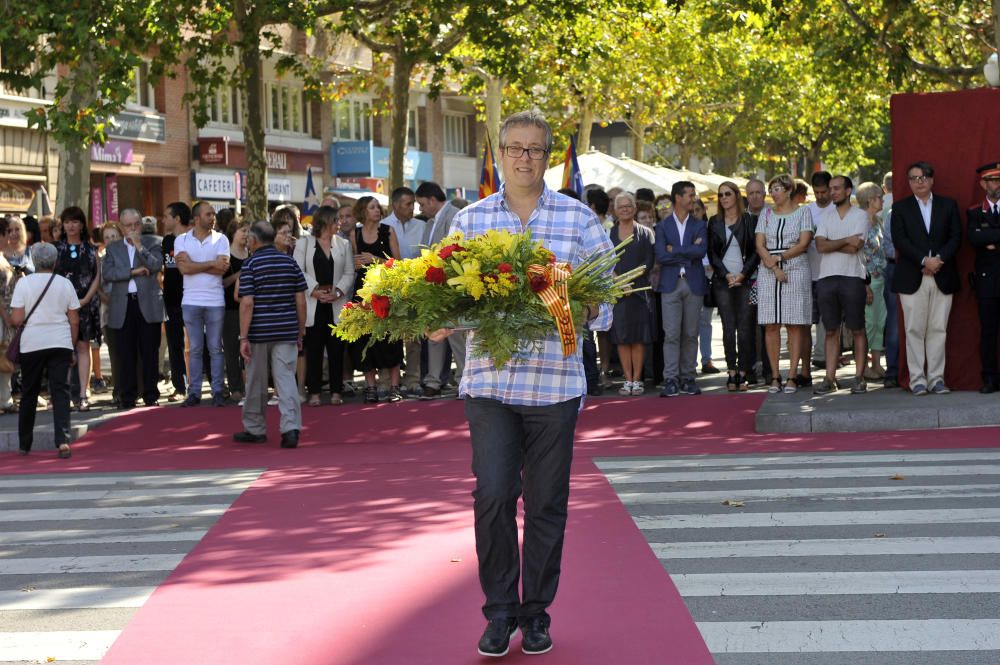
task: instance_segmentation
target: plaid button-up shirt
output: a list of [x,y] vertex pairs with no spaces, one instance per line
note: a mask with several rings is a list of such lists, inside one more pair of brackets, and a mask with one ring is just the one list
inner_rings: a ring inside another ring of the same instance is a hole
[[[582,203],[545,187],[526,225],[522,225],[520,218],[508,206],[504,198],[505,186],[500,191],[458,212],[453,220],[452,231],[460,231],[467,237],[474,237],[492,229],[521,233],[526,229],[562,262],[566,262],[575,267],[592,255],[611,251],[613,247],[607,233],[594,213]],[[560,340],[553,327],[553,333],[545,339],[540,347],[531,348],[511,361],[501,370],[496,370],[489,357],[474,357],[471,348],[474,344],[474,331],[470,333],[468,344],[469,350],[459,392],[470,397],[495,399],[510,405],[539,406],[560,403],[582,395],[587,391],[580,343],[575,354],[564,357]],[[590,330],[607,330],[611,325],[612,307],[602,303],[598,316],[589,325]]]

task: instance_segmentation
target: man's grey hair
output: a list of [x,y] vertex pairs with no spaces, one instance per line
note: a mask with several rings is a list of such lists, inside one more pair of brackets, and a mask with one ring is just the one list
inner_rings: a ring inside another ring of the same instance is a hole
[[36,270],[41,271],[50,271],[54,269],[57,263],[58,256],[58,252],[56,248],[53,244],[42,242],[31,245],[31,258]]
[[893,185],[893,171],[889,171],[883,175],[882,184],[887,191],[892,189]]
[[759,178],[755,177],[751,177],[746,184],[747,188],[751,184],[760,184],[766,191],[766,187],[764,181]]
[[269,245],[274,243],[276,233],[271,223],[267,221],[257,221],[250,226],[249,232],[257,241],[263,245]]
[[542,114],[536,110],[529,110],[516,113],[506,118],[502,124],[499,133],[499,146],[502,148],[506,146],[506,138],[508,130],[512,127],[520,127],[531,126],[541,128],[544,132],[544,137],[545,148],[550,154],[553,146],[553,135],[551,127]]
[[119,218],[122,223],[125,223],[125,217],[133,217],[137,220],[142,220],[142,214],[137,209],[133,208],[126,208],[119,213]]

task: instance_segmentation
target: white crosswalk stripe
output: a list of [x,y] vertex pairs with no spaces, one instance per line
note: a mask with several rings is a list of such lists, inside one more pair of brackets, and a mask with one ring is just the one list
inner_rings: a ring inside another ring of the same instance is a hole
[[682,594],[710,650],[724,665],[797,665],[801,663],[863,663],[867,665],[930,662],[913,654],[933,653],[934,663],[1000,663],[1000,465],[1000,450],[964,450],[949,451],[693,456],[597,461]]
[[242,469],[229,471],[11,476],[0,478],[0,617],[0,662],[98,661],[104,656],[128,620],[247,487],[258,478],[263,471]]

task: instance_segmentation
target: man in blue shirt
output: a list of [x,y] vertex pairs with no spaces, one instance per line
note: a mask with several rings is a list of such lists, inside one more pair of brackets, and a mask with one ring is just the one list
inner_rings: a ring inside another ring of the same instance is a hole
[[240,354],[246,363],[246,389],[242,420],[245,430],[233,435],[235,441],[243,443],[262,443],[266,441],[265,411],[267,400],[268,369],[269,359],[279,403],[281,448],[297,448],[301,426],[301,410],[296,379],[297,354],[302,348],[306,317],[305,293],[307,286],[304,276],[293,258],[273,247],[275,232],[270,223],[261,221],[252,225],[249,234],[252,256],[243,264],[239,283],[240,315]]
[[[557,591],[568,503],[570,467],[576,422],[586,384],[580,349],[566,358],[558,335],[553,332],[536,348],[532,348],[497,371],[488,357],[468,357],[460,388],[469,422],[473,452],[475,530],[480,580],[486,599],[483,610],[488,623],[477,648],[482,656],[503,656],[508,652],[510,637],[523,630],[522,651],[527,654],[542,654],[552,649],[547,609]],[[555,254],[557,260],[576,266],[591,255],[614,250],[596,215],[582,203],[547,189],[543,179],[553,140],[550,125],[537,112],[522,112],[505,119],[499,135],[501,161],[505,182],[500,191],[458,212],[452,228],[472,238],[492,229],[521,233],[527,231]],[[610,305],[583,308],[592,330],[607,330],[612,322]],[[517,589],[523,560],[519,553],[516,517],[518,497],[522,494],[525,508],[522,593]],[[430,338],[439,342],[449,331],[437,331]],[[474,346],[475,331],[469,335],[469,345]]]

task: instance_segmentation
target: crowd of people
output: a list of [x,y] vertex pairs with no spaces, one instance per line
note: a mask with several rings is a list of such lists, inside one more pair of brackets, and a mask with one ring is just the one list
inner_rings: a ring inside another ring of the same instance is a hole
[[[599,395],[611,387],[624,396],[639,396],[655,385],[663,396],[698,395],[698,354],[703,374],[720,373],[711,356],[713,311],[721,322],[727,391],[738,392],[761,386],[773,393],[809,388],[821,396],[840,389],[835,371],[851,361],[841,353],[852,349],[855,377],[849,391],[862,394],[872,380],[896,387],[898,347],[897,306],[903,309],[912,392],[944,394],[944,338],[952,294],[959,288],[955,256],[962,237],[957,207],[952,200],[932,195],[934,168],[919,161],[906,170],[912,196],[892,206],[890,173],[880,185],[822,171],[811,174],[812,202],[805,202],[810,186],[789,176],[718,185],[714,214],[709,215],[692,182],[676,182],[668,194],[587,186],[582,197],[615,244],[631,237],[615,271],[647,267],[634,289],[615,305],[610,331],[584,334],[583,352],[588,394]],[[202,403],[203,379],[207,378],[211,406],[242,403],[246,394],[247,359],[241,355],[241,275],[259,237],[230,209],[218,211],[207,202],[167,204],[161,223],[135,209],[123,210],[118,219],[93,229],[80,207],[68,207],[57,218],[0,218],[0,314],[5,345],[39,293],[40,274],[65,279],[77,300],[71,303],[51,292],[21,342],[30,353],[21,370],[0,366],[0,410],[16,412],[12,394],[21,393],[22,450],[30,449],[30,429],[45,374],[57,420],[57,440],[68,444],[68,408],[89,411],[92,394],[112,390],[111,406],[122,409],[168,401],[192,408]],[[408,258],[447,235],[464,200],[448,200],[441,186],[427,181],[414,190],[402,186],[391,193],[388,211],[371,195],[347,206],[327,198],[304,227],[295,205],[280,205],[271,215],[274,249],[292,259],[305,283],[301,349],[294,361],[294,391],[272,379],[271,405],[286,399],[311,406],[338,405],[354,395],[365,402],[435,399],[460,381],[466,359],[466,335],[407,343],[363,340],[348,345],[329,333],[345,303],[356,297],[368,267],[392,258]],[[977,264],[988,264],[1000,243],[1000,167],[988,165],[979,170],[987,202],[969,213],[970,237],[978,252]],[[58,361],[74,366],[64,384],[69,398],[61,401],[63,369],[51,359],[32,364],[41,331],[61,316],[66,322]],[[1000,313],[991,280],[981,278],[975,287],[980,298],[984,349],[995,348]],[[983,355],[983,392],[1000,389],[996,352]],[[101,373],[100,346],[107,343],[111,364],[111,381]],[[789,359],[785,375],[778,371],[783,326]],[[172,389],[163,397],[159,380],[168,379]],[[825,371],[814,386],[813,368]]]

